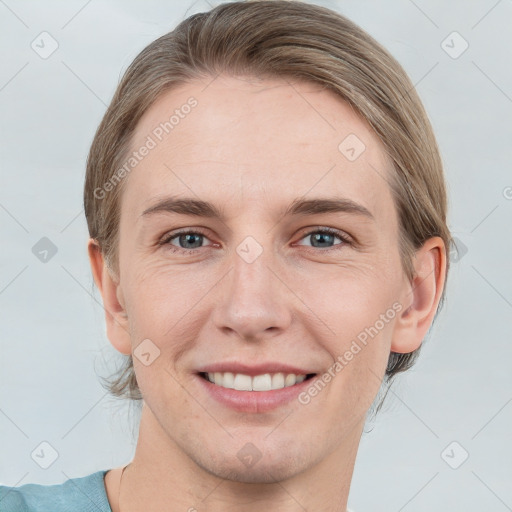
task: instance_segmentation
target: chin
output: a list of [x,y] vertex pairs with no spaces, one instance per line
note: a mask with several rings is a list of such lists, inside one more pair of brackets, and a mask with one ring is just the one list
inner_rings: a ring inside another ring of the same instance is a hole
[[275,454],[269,450],[263,454],[258,454],[257,450],[251,443],[247,443],[238,453],[234,453],[232,457],[226,459],[225,452],[221,455],[217,454],[204,458],[204,452],[196,459],[196,463],[209,473],[219,478],[235,482],[243,483],[268,484],[286,480],[306,470],[310,462],[304,459],[304,454],[294,453],[275,446]]
[[241,467],[241,464],[232,464],[221,467],[207,467],[203,469],[215,476],[229,481],[241,483],[268,484],[284,481],[291,478],[302,471],[290,464],[285,465],[273,463],[264,463],[260,460],[255,466],[248,468]]

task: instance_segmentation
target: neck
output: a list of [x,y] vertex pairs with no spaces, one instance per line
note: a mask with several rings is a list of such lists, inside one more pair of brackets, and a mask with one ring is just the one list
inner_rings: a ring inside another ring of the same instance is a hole
[[[180,447],[162,428],[148,407],[143,404],[138,440],[134,458],[122,475],[118,508],[119,512],[131,512],[141,510],[149,512],[165,510],[172,512],[182,511],[199,512],[229,512],[233,511],[258,512],[262,510],[279,510],[283,512],[302,512],[306,510],[323,510],[327,512],[345,512],[359,442],[364,423],[358,424],[335,450],[309,465],[307,469],[285,479],[272,478],[272,467],[268,465],[265,480],[246,482],[234,471],[228,476],[219,476],[201,466]],[[304,443],[305,451],[308,445]]]

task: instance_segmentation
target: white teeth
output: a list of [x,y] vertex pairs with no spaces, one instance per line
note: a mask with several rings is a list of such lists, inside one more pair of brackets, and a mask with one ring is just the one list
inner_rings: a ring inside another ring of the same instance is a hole
[[234,389],[234,381],[235,377],[233,373],[228,373],[230,372],[223,373],[217,372],[213,375],[215,375],[215,382],[222,382],[224,387],[232,389]]
[[287,374],[285,380],[285,387],[288,386],[294,385],[296,380],[295,375],[291,374]]
[[272,376],[272,388],[275,389],[280,389],[284,387],[285,385],[285,378],[283,373],[277,373]]
[[234,379],[234,389],[237,390],[244,390],[251,391],[252,389],[252,380],[250,376],[245,375],[241,374],[237,374]]
[[252,391],[267,391],[272,389],[272,379],[270,374],[263,374],[265,375],[260,375],[253,377],[252,382]]
[[243,391],[267,391],[280,389],[291,386],[304,381],[307,375],[301,375],[278,373],[272,375],[268,373],[252,377],[244,374],[235,374],[228,372],[207,373],[208,380],[213,383],[222,387]]

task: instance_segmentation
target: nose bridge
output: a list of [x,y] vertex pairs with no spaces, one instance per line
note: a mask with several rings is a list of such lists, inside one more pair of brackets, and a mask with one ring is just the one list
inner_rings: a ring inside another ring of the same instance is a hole
[[291,320],[291,313],[287,304],[283,285],[275,275],[276,258],[269,235],[263,232],[259,235],[247,235],[232,251],[229,262],[231,270],[226,277],[225,285],[222,290],[222,296],[216,308],[215,321],[218,328],[224,329],[228,328],[237,332],[242,338],[259,338],[267,331],[273,331],[286,328]]
[[233,280],[232,284],[236,293],[242,293],[242,296],[254,294],[265,295],[271,295],[270,291],[273,286],[270,277],[274,275],[270,269],[275,265],[276,257],[272,253],[272,249],[270,240],[262,240],[262,236],[257,236],[263,242],[261,243],[252,235],[247,235],[236,247],[232,258],[233,272]]

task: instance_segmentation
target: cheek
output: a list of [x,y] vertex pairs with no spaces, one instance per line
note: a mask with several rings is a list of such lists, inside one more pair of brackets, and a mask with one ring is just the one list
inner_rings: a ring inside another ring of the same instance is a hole
[[308,273],[302,281],[300,294],[304,299],[305,304],[330,328],[331,333],[339,339],[345,339],[357,336],[359,332],[372,325],[390,308],[399,296],[398,279],[392,276],[390,272],[382,272],[378,266],[358,262],[357,264],[334,266],[326,272],[325,268],[320,268]]
[[[164,262],[154,260],[139,266],[127,267],[125,289],[135,370],[140,387],[146,393],[153,389],[165,389],[171,394],[176,387],[168,385],[176,371],[175,362],[179,360],[181,353],[193,346],[197,334],[194,330],[194,326],[187,323],[194,317],[189,313],[204,292],[204,288],[193,282],[190,274],[177,267],[172,269]],[[144,359],[137,361],[137,354],[149,351],[151,363],[146,366]]]
[[316,292],[315,301],[309,305],[328,327],[328,333],[323,339],[324,347],[332,357],[332,365],[329,372],[336,376],[332,379],[333,389],[346,389],[347,407],[359,407],[356,405],[370,405],[380,385],[380,381],[385,370],[389,356],[394,326],[401,305],[398,301],[399,293],[399,280],[392,276],[394,266],[390,266],[387,271],[376,271],[374,267],[367,266],[365,271],[352,271],[348,269],[337,272],[336,277],[332,277],[326,290],[322,293]]
[[343,425],[347,427],[358,424],[366,413],[374,400],[381,386],[389,355],[393,325],[392,319],[380,329],[381,325],[368,322],[363,313],[359,318],[347,317],[344,326],[340,320],[339,325],[341,333],[336,342],[329,348],[334,361],[321,377],[324,382],[328,381],[329,390],[324,396],[323,406],[326,417],[326,423],[333,425],[333,434],[338,435],[338,426]]
[[133,317],[146,324],[151,324],[155,326],[165,323],[170,327],[174,323],[173,320],[181,317],[187,313],[200,296],[204,294],[205,287],[203,282],[204,272],[196,267],[192,270],[180,265],[172,265],[163,258],[148,258],[143,262],[135,262],[128,270],[127,274],[129,302],[131,307]]

